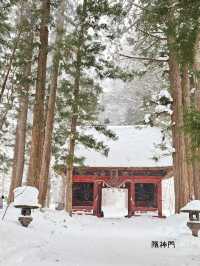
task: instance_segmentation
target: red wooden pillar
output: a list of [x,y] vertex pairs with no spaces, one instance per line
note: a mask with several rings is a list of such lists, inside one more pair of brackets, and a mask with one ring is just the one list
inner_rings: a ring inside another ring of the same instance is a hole
[[93,194],[94,192],[93,205],[93,214],[97,216],[97,217],[101,217],[102,216],[101,209],[101,202],[102,186],[102,182],[97,182],[99,181],[95,182],[94,183],[94,190]]
[[128,198],[129,196],[128,205],[128,217],[130,217],[134,214],[135,204],[135,186],[134,182],[130,182],[129,185]]
[[158,186],[157,193],[157,199],[158,211],[158,215],[159,217],[163,217],[162,210],[162,186],[161,179],[160,182],[156,185]]
[[103,187],[102,182],[100,182],[98,186],[98,207],[97,205],[98,211],[97,216],[99,217],[103,217],[102,206],[102,185]]
[[96,215],[97,215],[97,207],[98,203],[97,205],[98,199],[98,182],[94,182],[93,198],[93,214]]

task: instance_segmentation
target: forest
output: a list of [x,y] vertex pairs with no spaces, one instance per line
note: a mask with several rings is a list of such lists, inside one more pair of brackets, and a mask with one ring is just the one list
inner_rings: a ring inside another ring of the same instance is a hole
[[84,158],[77,158],[75,152],[78,142],[107,156],[109,149],[105,143],[97,140],[91,135],[84,134],[79,128],[90,127],[111,139],[116,139],[115,133],[108,129],[107,125],[144,125],[161,128],[162,132],[170,137],[172,145],[173,173],[175,180],[175,205],[177,214],[183,206],[191,200],[200,199],[200,0],[56,0],[1,0],[0,6],[0,164],[1,184],[5,183],[8,188],[8,203],[13,202],[13,189],[24,184],[36,187],[39,191],[39,202],[43,207],[47,206],[52,183],[56,180],[52,178],[58,172],[61,165],[66,167],[66,174],[63,178],[64,208],[72,216],[72,181],[74,165],[84,165]]

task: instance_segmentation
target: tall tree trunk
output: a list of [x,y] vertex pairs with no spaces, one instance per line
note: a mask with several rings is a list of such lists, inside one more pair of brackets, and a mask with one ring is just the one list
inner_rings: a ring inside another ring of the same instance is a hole
[[58,204],[56,209],[59,210],[63,210],[65,208],[66,196],[65,194],[66,190],[65,192],[66,186],[66,177],[65,173],[61,172],[60,174],[61,178],[62,178],[60,182],[59,191]]
[[181,83],[179,70],[177,65],[175,61],[174,62],[173,54],[170,54],[169,60],[170,72],[170,81],[173,100],[173,105],[172,126],[172,136],[173,146],[175,150],[173,154],[174,177],[175,179],[175,206],[176,212],[179,212],[180,207],[181,203],[180,201],[181,189],[181,177],[182,173],[181,168],[181,159],[180,152],[181,146],[179,133],[180,117],[179,112],[180,106],[182,109],[182,100],[180,101],[182,97],[179,95],[179,91],[181,91]]
[[[191,137],[186,134],[185,135],[184,137],[185,141],[186,153],[187,167],[189,183],[189,196],[191,200],[195,198],[194,191],[194,172],[192,160],[193,154],[192,155],[191,141]],[[184,111],[188,111],[191,106],[190,86],[189,69],[187,64],[184,64],[183,67],[182,80],[183,98],[183,105]]]
[[67,162],[67,173],[66,192],[66,204],[65,208],[71,217],[72,215],[72,186],[73,172],[74,158],[75,146],[77,130],[78,110],[78,104],[77,102],[79,97],[80,75],[80,59],[81,61],[80,53],[80,49],[78,50],[77,59],[77,65],[76,76],[74,86],[74,94],[73,92],[74,98],[73,102],[74,101],[72,109],[72,115],[70,131],[69,140],[69,148]]
[[33,113],[33,118],[32,139],[28,175],[27,184],[39,188],[39,178],[41,166],[42,155],[42,151],[44,139],[45,122],[44,119],[44,106],[45,94],[46,72],[47,64],[48,42],[48,26],[50,15],[50,0],[43,0],[41,6],[41,10],[40,39],[40,46],[38,58],[37,78],[36,83],[36,91],[34,108]]
[[[24,167],[25,144],[26,138],[26,128],[27,122],[28,102],[28,90],[23,92],[20,98],[20,107],[18,119],[17,123],[16,136],[15,144],[14,159],[14,163],[12,172],[12,176],[10,189],[9,194],[9,202],[13,201],[13,189],[14,189],[22,184],[22,180]],[[31,66],[29,66],[29,69],[31,73]]]
[[49,176],[49,170],[51,158],[52,148],[52,138],[54,121],[54,117],[56,98],[57,87],[59,71],[60,59],[61,58],[60,51],[60,46],[62,41],[64,26],[64,13],[65,11],[66,1],[63,0],[60,5],[60,8],[58,13],[57,22],[57,28],[55,44],[55,52],[53,58],[53,66],[51,78],[50,92],[49,96],[47,112],[47,118],[45,130],[44,147],[43,145],[42,161],[40,174],[39,193],[39,201],[44,207],[47,193],[48,180]]
[[[199,111],[200,113],[200,31],[197,35],[196,40],[194,52],[194,64],[193,64],[195,80],[195,85],[196,89],[195,94],[195,106],[198,112]],[[195,150],[195,154],[194,169],[194,187],[195,199],[200,199],[200,163],[199,159],[200,153],[200,148],[198,148]]]
[[31,23],[26,23],[28,22],[27,18],[30,14],[31,7],[26,3],[21,5],[21,28],[23,24],[28,25],[25,32],[21,32],[22,40],[22,46],[24,49],[24,59],[25,57],[24,65],[22,69],[23,77],[21,83],[22,83],[19,87],[19,107],[17,123],[15,141],[14,153],[12,173],[11,182],[9,192],[8,202],[13,202],[13,191],[16,187],[21,186],[22,182],[24,167],[25,146],[26,140],[27,119],[28,107],[29,96],[30,84],[30,79],[32,67],[33,42],[33,36],[32,27]]
[[9,203],[13,201],[14,200],[14,196],[13,191],[16,187],[16,171],[17,165],[18,149],[18,142],[19,144],[18,135],[19,137],[18,130],[19,125],[18,127],[19,122],[17,122],[16,135],[15,140],[14,153],[12,165],[12,173],[10,186],[9,191],[8,201]]
[[47,190],[46,205],[48,209],[50,207],[51,199],[51,180],[49,177],[48,182]]
[[68,215],[72,216],[72,192],[73,176],[74,156],[77,133],[77,129],[78,113],[79,109],[78,104],[80,89],[81,67],[82,60],[82,56],[81,47],[84,41],[84,22],[86,14],[86,12],[87,0],[84,0],[83,3],[83,11],[82,9],[83,14],[81,24],[81,28],[79,34],[78,44],[76,56],[76,67],[75,71],[76,71],[74,83],[73,99],[72,110],[71,127],[70,125],[69,144],[68,152],[67,165],[67,170],[66,191],[66,197],[65,210],[70,214]]
[[176,212],[179,212],[181,207],[182,207],[188,202],[190,197],[189,194],[189,184],[187,167],[187,163],[185,143],[183,128],[183,106],[182,97],[183,99],[182,93],[181,78],[180,71],[178,63],[176,59],[176,54],[172,45],[174,44],[173,37],[172,40],[169,36],[169,45],[170,49],[169,56],[169,66],[170,70],[169,72],[171,89],[172,93],[173,101],[172,130],[173,147],[176,149],[173,155],[173,160],[175,179],[175,206]]
[[190,197],[189,188],[189,183],[187,167],[187,163],[185,142],[183,128],[183,95],[182,88],[180,67],[178,62],[176,48],[176,40],[175,23],[176,19],[174,13],[174,0],[170,0],[170,6],[171,6],[168,17],[168,34],[167,39],[169,50],[169,74],[170,84],[173,100],[172,131],[172,135],[173,147],[175,148],[175,152],[173,154],[173,161],[175,180],[175,211],[178,213],[183,206],[188,202]]

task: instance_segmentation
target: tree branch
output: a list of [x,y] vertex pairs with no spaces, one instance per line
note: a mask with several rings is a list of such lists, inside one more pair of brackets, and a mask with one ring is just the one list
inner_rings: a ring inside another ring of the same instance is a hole
[[0,103],[2,100],[2,98],[5,90],[9,75],[11,71],[13,61],[15,57],[15,54],[17,49],[21,34],[21,30],[20,30],[16,39],[13,49],[12,53],[10,57],[10,59],[7,70],[5,74],[5,76],[1,87],[0,96]]
[[146,9],[148,8],[142,7],[142,6],[135,3],[132,3],[132,5],[144,11],[150,12],[150,10]]
[[150,61],[154,62],[152,61],[159,62],[168,62],[168,59],[154,58],[143,57],[137,56],[133,56],[121,54],[118,55],[124,57],[125,57],[125,58],[138,60],[145,61]]
[[158,36],[148,32],[139,28],[136,28],[136,30],[143,33],[143,34],[153,38],[157,38],[155,39],[166,41],[167,39],[168,38]]

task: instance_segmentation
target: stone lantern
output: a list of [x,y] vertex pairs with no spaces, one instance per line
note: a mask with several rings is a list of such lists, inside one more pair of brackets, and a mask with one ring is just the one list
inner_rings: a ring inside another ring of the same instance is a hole
[[31,211],[32,209],[36,209],[40,207],[38,203],[38,193],[39,193],[37,188],[30,186],[20,186],[22,187],[17,187],[14,191],[14,207],[16,208],[20,208],[21,210],[21,215],[18,219],[21,224],[21,225],[26,227],[30,224],[33,219],[31,216]]
[[196,237],[198,237],[198,233],[200,229],[200,200],[194,200],[190,202],[185,206],[181,209],[181,212],[184,212],[189,214],[189,221],[187,222],[187,226],[189,227],[192,232],[192,235]]

